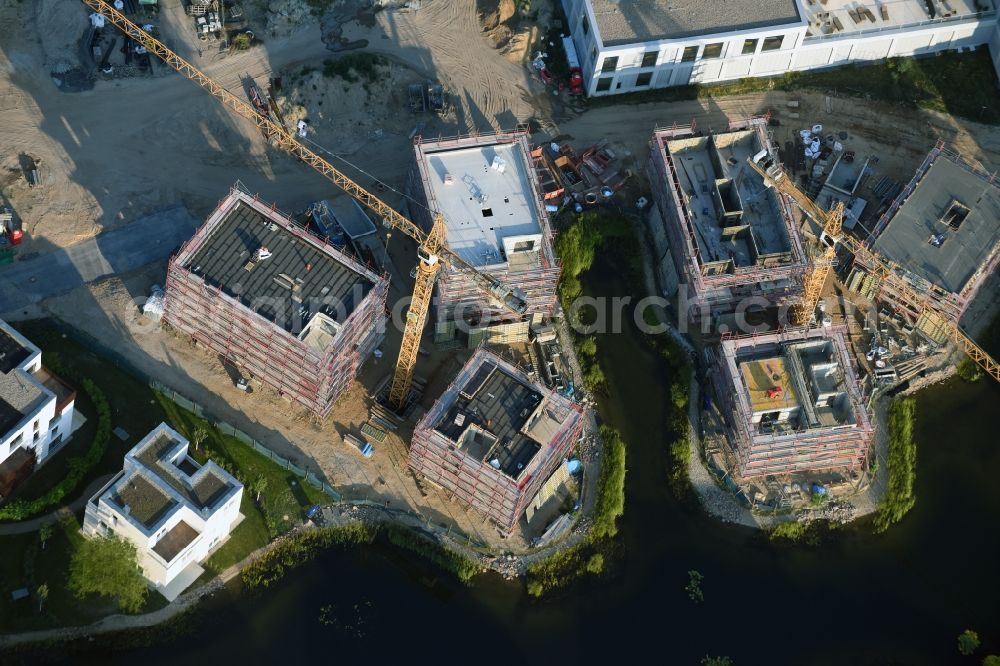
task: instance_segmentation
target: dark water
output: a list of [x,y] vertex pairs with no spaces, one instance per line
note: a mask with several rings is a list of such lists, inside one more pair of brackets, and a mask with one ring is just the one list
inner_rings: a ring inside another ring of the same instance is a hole
[[[918,504],[902,523],[878,538],[859,526],[820,548],[775,548],[751,530],[719,524],[674,498],[667,488],[663,367],[632,330],[599,341],[613,396],[602,409],[603,416],[622,431],[629,445],[627,500],[621,552],[613,573],[603,580],[587,582],[560,597],[540,602],[528,599],[520,585],[485,576],[466,589],[406,556],[380,549],[329,553],[290,575],[274,589],[252,598],[237,594],[214,600],[196,620],[194,633],[117,658],[128,663],[253,663],[265,660],[365,658],[392,662],[437,659],[490,663],[520,657],[532,660],[591,662],[602,657],[645,658],[661,663],[696,664],[704,654],[731,656],[736,664],[791,664],[978,663],[979,659],[960,661],[955,638],[965,627],[977,630],[984,641],[979,656],[1000,651],[1000,579],[997,574],[1000,533],[996,527],[1000,506],[1000,441],[990,420],[1000,406],[1000,388],[994,383],[952,383],[925,391],[919,398]],[[585,286],[597,296],[623,292],[614,271],[596,269]],[[703,572],[705,602],[695,606],[684,592],[689,568]]]

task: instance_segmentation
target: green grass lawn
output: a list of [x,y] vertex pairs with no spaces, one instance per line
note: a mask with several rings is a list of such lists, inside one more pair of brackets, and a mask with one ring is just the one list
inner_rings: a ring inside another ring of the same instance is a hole
[[229,567],[239,562],[255,550],[267,544],[270,539],[270,534],[262,514],[255,504],[250,494],[245,492],[241,504],[241,512],[245,518],[237,528],[232,532],[228,541],[205,561],[202,565],[206,571],[213,576],[220,573]]
[[[69,499],[76,498],[95,478],[121,471],[124,454],[154,427],[165,419],[165,413],[148,385],[117,366],[114,362],[96,354],[70,336],[65,336],[44,319],[16,324],[17,328],[43,351],[43,363],[45,355],[56,354],[63,364],[92,379],[106,395],[112,411],[112,427],[121,427],[130,435],[125,442],[112,435],[106,452],[99,463],[85,476]],[[73,439],[22,486],[14,496],[29,499],[41,496],[65,475],[67,461],[74,456],[81,455],[88,449],[92,441],[97,420],[92,405],[81,387],[75,387],[77,391],[76,406],[88,417],[88,422],[74,434]]]
[[[117,603],[112,599],[92,595],[79,600],[66,588],[69,563],[73,553],[83,539],[79,532],[80,522],[74,517],[54,527],[52,536],[42,549],[37,532],[0,538],[0,631],[22,631],[91,623],[109,614],[118,612]],[[159,593],[150,591],[142,612],[149,612],[165,606],[167,602]],[[35,591],[42,583],[48,587],[49,594],[41,611]],[[30,597],[14,601],[11,596],[12,591],[27,587],[32,592]]]
[[200,452],[191,449],[192,456],[201,463],[209,457],[229,470],[246,485],[245,495],[252,494],[251,488],[264,479],[266,484],[260,503],[265,526],[272,537],[283,533],[302,522],[305,510],[312,505],[329,503],[330,499],[325,493],[308,484],[234,437],[222,433],[203,419],[173,403],[165,396],[157,394],[162,408],[167,414],[167,421],[189,439],[199,426],[209,432]]

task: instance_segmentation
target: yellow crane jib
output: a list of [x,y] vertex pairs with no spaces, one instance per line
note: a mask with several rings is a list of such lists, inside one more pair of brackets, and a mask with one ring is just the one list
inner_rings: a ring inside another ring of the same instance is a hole
[[431,298],[435,279],[443,263],[469,276],[482,292],[517,314],[524,314],[529,307],[524,292],[478,270],[463,260],[445,245],[446,227],[444,219],[437,214],[429,234],[297,140],[295,135],[247,102],[231,93],[219,83],[209,77],[103,0],[81,0],[84,4],[162,60],[169,66],[200,86],[223,103],[227,108],[255,124],[274,145],[299,158],[357,201],[381,217],[386,225],[402,232],[417,242],[419,261],[415,274],[413,297],[407,314],[400,351],[390,392],[390,403],[397,409],[403,407],[410,389],[421,337]]
[[842,232],[844,205],[839,201],[830,212],[825,211],[803,193],[770,157],[767,151],[762,151],[748,160],[751,167],[762,176],[766,185],[789,197],[812,219],[824,228],[820,238],[825,250],[818,261],[814,261],[812,269],[806,276],[803,301],[793,309],[793,320],[805,316],[805,320],[794,323],[806,323],[814,310],[834,258],[837,244],[841,244],[870,269],[872,277],[891,286],[897,292],[905,296],[921,312],[929,310],[946,322],[949,335],[959,348],[996,380],[1000,382],[1000,364],[961,331],[957,322],[937,310],[933,301],[927,294],[918,294],[903,277],[894,270],[895,266],[870,250],[862,243]]

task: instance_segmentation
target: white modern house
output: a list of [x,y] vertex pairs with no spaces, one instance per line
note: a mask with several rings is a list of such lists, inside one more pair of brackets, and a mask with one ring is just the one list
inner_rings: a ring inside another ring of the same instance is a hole
[[991,45],[995,65],[1000,66],[1000,35],[995,0],[561,0],[584,75],[584,88],[588,95],[606,95],[697,83],[707,83],[882,60],[890,57],[911,56]]
[[7,495],[39,465],[45,462],[71,434],[76,391],[41,365],[41,350],[0,319],[0,499]]
[[92,497],[86,506],[83,530],[85,536],[117,536],[133,543],[137,549],[139,565],[150,586],[172,601],[204,572],[200,563],[227,540],[231,532],[243,517],[239,510],[244,486],[212,460],[201,465],[188,455],[188,443],[185,438],[162,422],[126,454],[122,471]]

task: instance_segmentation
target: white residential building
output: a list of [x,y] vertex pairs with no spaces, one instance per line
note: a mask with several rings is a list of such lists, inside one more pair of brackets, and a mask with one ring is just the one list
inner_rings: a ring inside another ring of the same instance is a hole
[[117,536],[133,543],[137,549],[139,565],[149,584],[171,602],[204,572],[200,565],[210,553],[227,540],[232,530],[243,518],[239,511],[244,486],[212,460],[201,465],[189,456],[187,440],[165,424],[160,424],[126,454],[122,471],[91,498],[86,507],[83,531],[85,535]]
[[583,72],[587,95],[606,95],[697,83],[707,83],[882,60],[889,58],[992,45],[994,64],[1000,68],[1000,35],[995,0],[561,0]]
[[41,365],[41,350],[4,322],[0,320],[0,499],[7,495],[39,465],[43,463],[71,434],[75,398],[75,391]]

